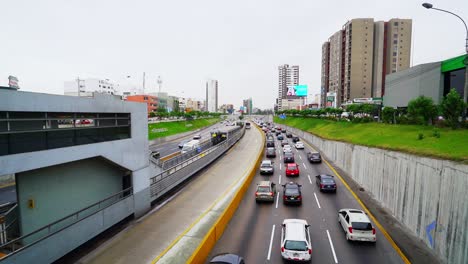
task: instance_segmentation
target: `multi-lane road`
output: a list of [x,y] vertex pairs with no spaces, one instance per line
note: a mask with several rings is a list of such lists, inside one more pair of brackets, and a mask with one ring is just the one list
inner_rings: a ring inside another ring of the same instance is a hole
[[[377,243],[358,243],[346,241],[344,232],[338,222],[338,210],[344,208],[362,209],[358,202],[340,180],[326,164],[310,164],[307,160],[307,152],[312,150],[306,143],[305,150],[297,150],[293,147],[296,163],[300,165],[300,177],[290,178],[285,178],[285,167],[282,159],[283,155],[280,142],[276,140],[277,157],[273,159],[276,173],[268,177],[257,173],[236,212],[226,229],[223,235],[211,252],[209,259],[214,255],[228,252],[237,254],[243,257],[246,263],[282,263],[280,250],[281,226],[283,220],[289,218],[305,219],[310,225],[311,244],[313,248],[312,253],[312,263],[380,263],[404,263],[392,245],[377,228]],[[256,184],[262,180],[270,180],[277,184],[278,193],[274,203],[256,204],[255,199]],[[299,182],[302,186],[303,203],[299,206],[283,205],[282,200],[282,184],[290,181]],[[315,183],[315,175],[324,174],[334,175],[337,183],[337,193],[321,193]],[[288,138],[292,147],[292,140]]]

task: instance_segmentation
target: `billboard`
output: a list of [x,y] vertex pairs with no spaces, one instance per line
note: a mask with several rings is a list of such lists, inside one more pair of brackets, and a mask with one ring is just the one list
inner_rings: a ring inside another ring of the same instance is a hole
[[288,86],[288,88],[286,96],[290,97],[294,96],[295,97],[307,97],[308,89],[307,85],[296,85],[292,86]]

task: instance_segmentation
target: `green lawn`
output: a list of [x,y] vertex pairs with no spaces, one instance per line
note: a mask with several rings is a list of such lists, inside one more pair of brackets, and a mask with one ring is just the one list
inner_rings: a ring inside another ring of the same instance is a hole
[[208,126],[221,120],[218,118],[212,118],[210,119],[200,119],[188,121],[184,121],[164,122],[152,124],[148,124],[148,131],[149,141],[156,138],[169,136],[185,132],[194,130]]
[[[355,144],[405,152],[424,156],[428,156],[459,161],[468,164],[468,129],[463,129],[453,130],[449,128],[436,128],[430,126],[408,125],[396,125],[377,123],[365,123],[359,124],[348,122],[338,122],[313,118],[289,117],[283,120],[275,117],[274,122],[280,124],[285,124],[311,133],[323,138],[347,142]],[[440,138],[433,137],[433,131],[436,129],[440,131]],[[418,133],[424,134],[423,140],[418,140]]]

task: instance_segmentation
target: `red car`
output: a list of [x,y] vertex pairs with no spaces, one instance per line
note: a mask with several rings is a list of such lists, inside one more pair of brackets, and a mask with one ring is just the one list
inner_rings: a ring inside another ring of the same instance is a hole
[[296,163],[288,163],[286,167],[286,176],[299,176],[299,165]]

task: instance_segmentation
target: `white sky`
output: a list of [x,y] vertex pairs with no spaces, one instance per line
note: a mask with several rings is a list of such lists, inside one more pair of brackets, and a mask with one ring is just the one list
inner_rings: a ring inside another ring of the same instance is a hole
[[[284,63],[300,65],[300,83],[309,85],[309,94],[318,93],[320,87],[321,45],[350,18],[372,17],[376,20],[387,20],[394,17],[413,19],[414,65],[450,58],[464,53],[465,30],[461,22],[455,17],[438,11],[423,9],[422,1],[406,0],[318,0],[167,0],[163,1],[139,0],[55,0],[13,0],[0,2],[0,85],[5,85],[10,74],[18,77],[21,90],[28,91],[63,94],[63,82],[80,77],[108,78],[121,83],[126,75],[131,75],[134,83],[141,83],[143,71],[147,76],[147,87],[156,92],[156,77],[161,74],[163,81],[163,91],[179,96],[204,98],[205,79],[210,78],[219,79],[219,104],[232,103],[237,107],[242,104],[242,100],[252,96],[254,107],[271,108],[277,95],[277,66]],[[439,0],[431,3],[436,7],[453,11],[468,21],[468,0]]]

